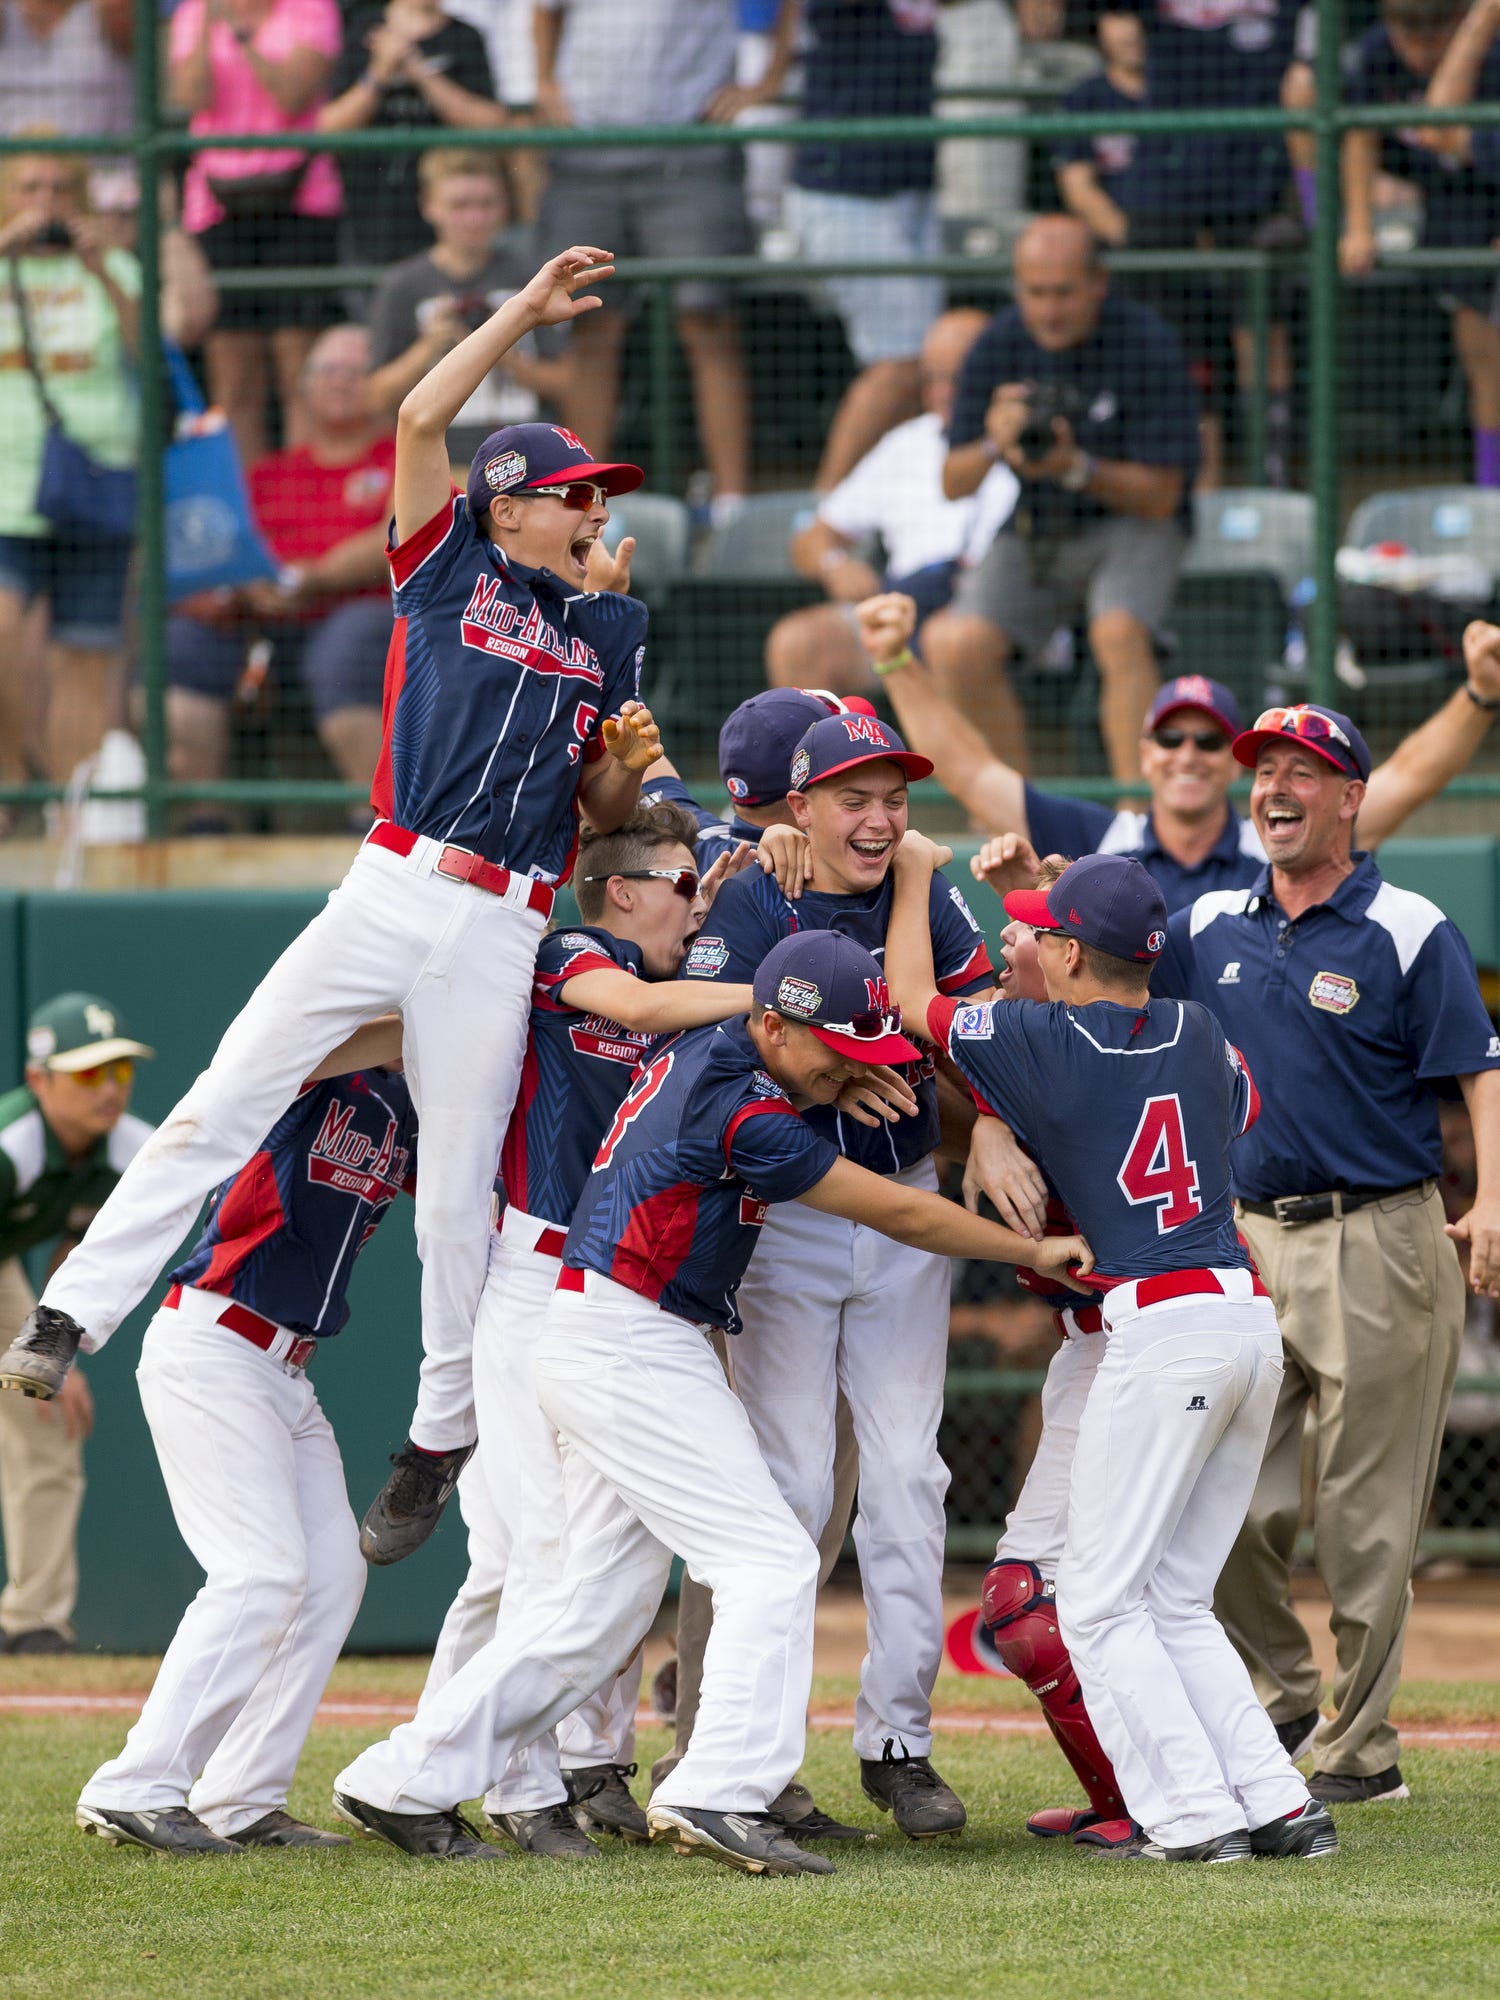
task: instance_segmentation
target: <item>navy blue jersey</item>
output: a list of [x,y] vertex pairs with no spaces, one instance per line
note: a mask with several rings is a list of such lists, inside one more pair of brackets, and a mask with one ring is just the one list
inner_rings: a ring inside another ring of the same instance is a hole
[[1257,1201],[1336,1189],[1395,1190],[1438,1175],[1443,1164],[1436,1081],[1500,1067],[1500,1040],[1484,1007],[1467,942],[1435,903],[1385,882],[1370,855],[1364,853],[1330,898],[1289,922],[1272,894],[1269,868],[1247,889],[1203,897],[1169,922],[1167,948],[1153,976],[1153,990],[1196,1000],[1211,1008],[1266,1088],[1265,1113],[1234,1159],[1236,1194]]
[[[1161,140],[1145,134],[1098,132],[1055,140],[1052,155],[1054,169],[1081,162],[1093,165],[1100,187],[1128,215],[1160,211],[1166,203],[1161,181]],[[1153,108],[1148,98],[1137,98],[1119,89],[1105,74],[1086,78],[1063,97],[1058,107],[1062,112],[1107,114],[1117,111],[1137,112]]]
[[989,1109],[1009,1122],[1018,1139],[1039,1162],[1094,1252],[1099,1279],[1118,1280],[1204,1267],[1250,1268],[1232,1213],[1230,1143],[1248,1129],[1260,1108],[1249,1072],[1212,1014],[1198,1004],[1152,1000],[1144,1008],[1099,1001],[1076,1009],[1064,1003],[995,1002],[966,1006],[939,999],[929,1008],[929,1027]]
[[[851,937],[883,963],[893,890],[889,875],[879,888],[851,896],[805,890],[796,903],[784,897],[774,878],[756,868],[729,879],[720,890],[682,968],[683,977],[751,982],[762,958],[779,940],[801,930],[830,929]],[[804,1113],[810,1125],[850,1159],[882,1175],[904,1171],[928,1156],[938,1144],[938,1103],[931,1060],[902,1069],[918,1098],[918,1114],[870,1129],[831,1107],[816,1107]],[[929,909],[937,982],[945,994],[968,995],[994,986],[994,973],[982,935],[960,891],[940,875],[933,876]]]
[[[1062,350],[1043,349],[1029,336],[1018,308],[1005,308],[978,337],[962,366],[949,428],[949,446],[958,447],[980,439],[993,391],[1003,383],[1057,382],[1075,390],[1083,413],[1071,423],[1079,447],[1096,458],[1178,468],[1186,475],[1176,519],[1190,532],[1192,485],[1198,462],[1198,397],[1177,334],[1150,309],[1112,293],[1105,297],[1095,329],[1083,341]],[[1088,493],[1071,493],[1048,481],[1026,482],[1021,501],[999,532],[1020,533],[1019,515],[1026,515],[1032,537],[1062,539],[1118,515]]]
[[573,976],[596,970],[624,970],[640,978],[643,964],[639,947],[597,927],[582,926],[548,934],[538,952],[528,1041],[519,1093],[502,1149],[501,1178],[507,1203],[565,1229],[571,1220],[601,1139],[629,1088],[638,1064],[654,1038],[603,1017],[565,1006],[559,994]]
[[1039,855],[1060,854],[1073,861],[1091,853],[1117,854],[1140,861],[1161,888],[1169,913],[1186,907],[1204,893],[1249,886],[1265,868],[1265,852],[1253,825],[1231,807],[1221,835],[1207,855],[1197,864],[1185,867],[1161,846],[1151,815],[1041,791],[1027,781],[1025,797],[1029,836]]
[[563,1263],[600,1273],[689,1321],[740,1330],[734,1299],[770,1203],[794,1200],[824,1178],[838,1159],[835,1149],[818,1136],[764,1069],[743,1020],[676,1035],[642,1068],[601,1144],[568,1235]]
[[[927,117],[932,114],[937,45],[935,0],[805,0],[802,114],[809,119],[846,119],[899,116]],[[801,187],[871,197],[934,187],[936,146],[929,141],[815,141],[796,148],[792,179]]]
[[354,1261],[400,1189],[414,1186],[417,1121],[406,1080],[397,1073],[374,1067],[304,1087],[245,1167],[214,1189],[202,1233],[187,1256],[171,1273],[169,1281],[220,1294],[299,1334],[326,1337],[338,1334],[350,1315],[346,1292]]
[[626,595],[573,591],[550,571],[514,564],[478,529],[461,494],[390,554],[395,618],[386,670],[383,711],[384,741],[371,790],[374,811],[410,831],[464,846],[519,873],[553,883],[567,873],[576,837],[578,779],[583,763],[605,754],[599,725],[638,693],[647,622],[646,607]]
[[[1411,125],[1381,134],[1381,169],[1420,186],[1424,197],[1423,245],[1429,247],[1483,247],[1500,227],[1500,190],[1487,174],[1421,143],[1421,110],[1415,108]],[[1346,53],[1345,96],[1352,105],[1408,103],[1423,107],[1429,80],[1410,68],[1397,55],[1384,24],[1376,24]],[[1474,95],[1479,101],[1500,97],[1500,48],[1493,48],[1484,60]]]

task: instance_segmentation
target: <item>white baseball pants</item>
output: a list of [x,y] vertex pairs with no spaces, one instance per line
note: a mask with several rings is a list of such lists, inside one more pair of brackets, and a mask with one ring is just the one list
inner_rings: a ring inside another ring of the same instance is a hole
[[1187,1846],[1267,1821],[1303,1806],[1309,1797],[1212,1608],[1215,1582],[1249,1508],[1282,1375],[1281,1336],[1270,1300],[1253,1297],[1250,1272],[1217,1270],[1222,1291],[1137,1310],[1134,1281],[1105,1296],[1106,1345],[1080,1423],[1073,1469],[1067,1539],[1057,1577],[1057,1612],[1095,1729],[1114,1766],[1131,1813],[1163,1846]]
[[422,1129],[415,1223],[422,1262],[423,1365],[413,1439],[435,1450],[471,1442],[475,1436],[470,1360],[473,1323],[486,1273],[495,1164],[519,1083],[535,957],[545,920],[524,905],[525,879],[504,899],[434,872],[441,845],[423,838],[408,856],[365,845],[325,907],[278,959],[225,1034],[210,1065],[137,1154],[79,1244],[47,1285],[42,1302],[69,1314],[87,1329],[86,1352],[98,1348],[147,1291],[190,1227],[205,1194],[250,1158],[319,1060],[361,1022],[395,1007],[404,1017],[404,1064]]
[[[1030,1468],[1006,1521],[995,1556],[1034,1563],[1046,1579],[1055,1580],[1066,1537],[1072,1469],[1083,1411],[1106,1345],[1103,1332],[1083,1333],[1070,1329],[1050,1361],[1041,1395],[1042,1428]],[[1063,1314],[1064,1323],[1071,1322],[1071,1313]]]
[[357,1758],[336,1780],[338,1790],[390,1811],[413,1813],[445,1810],[494,1784],[515,1750],[554,1725],[611,1677],[638,1646],[658,1608],[674,1549],[714,1595],[714,1625],[705,1660],[702,1705],[690,1750],[654,1798],[659,1802],[734,1810],[763,1810],[793,1776],[802,1756],[811,1679],[817,1552],[779,1495],[703,1330],[590,1272],[581,1291],[556,1294],[535,1361],[536,1398],[566,1447],[552,1453],[545,1483],[537,1465],[525,1499],[565,1519],[561,1568],[518,1607],[504,1593],[496,1635],[407,1723]]
[[146,1332],[136,1378],[178,1528],[206,1577],[164,1656],[151,1693],[119,1756],[95,1771],[81,1794],[85,1804],[130,1811],[189,1806],[219,1834],[231,1837],[285,1802],[319,1700],[360,1604],[366,1577],[337,1444],[309,1379],[213,1321],[226,1300],[185,1288],[180,1308],[159,1310]]
[[[531,1247],[550,1226],[511,1207],[491,1239],[489,1271],[475,1326],[474,1381],[479,1447],[460,1477],[458,1497],[469,1532],[470,1569],[442,1627],[421,1700],[428,1701],[496,1632],[502,1589],[512,1596],[525,1589],[525,1577],[554,1577],[560,1568],[563,1524],[559,1514],[526,1506],[526,1495],[547,1486],[549,1461],[558,1451],[555,1430],[538,1408],[533,1373],[536,1352],[560,1267],[558,1256]],[[640,1652],[628,1667],[557,1726],[517,1752],[484,1801],[487,1812],[531,1812],[563,1800],[567,1793],[558,1769],[633,1762]]]
[[[904,1755],[926,1756],[931,1750],[931,1697],[943,1646],[942,1580],[948,1471],[937,1451],[946,1369],[951,1266],[949,1260],[898,1243],[871,1228],[791,1202],[772,1206],[737,1298],[744,1331],[728,1344],[731,1375],[777,1486],[809,1537],[820,1536],[832,1510],[837,1395],[841,1389],[851,1414],[859,1462],[858,1509],[853,1528],[867,1616],[867,1643],[855,1711],[854,1750],[860,1758],[879,1759],[889,1741]],[[899,1177],[902,1184],[936,1189],[936,1170],[930,1159]]]

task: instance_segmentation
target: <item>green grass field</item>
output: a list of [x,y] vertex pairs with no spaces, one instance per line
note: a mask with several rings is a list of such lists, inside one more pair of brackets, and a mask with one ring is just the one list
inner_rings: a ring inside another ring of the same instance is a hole
[[[660,1850],[611,1847],[589,1870],[513,1857],[494,1869],[413,1863],[374,1843],[324,1855],[247,1854],[243,1859],[177,1865],[85,1838],[72,1827],[72,1803],[86,1775],[120,1744],[129,1716],[0,1714],[0,1992],[6,2000],[281,2000],[407,2000],[411,1995],[608,1996],[612,2000],[923,2000],[976,1994],[1003,2000],[1176,2000],[1176,1996],[1381,1996],[1462,2000],[1500,1990],[1500,1755],[1490,1748],[1409,1748],[1401,1759],[1414,1795],[1409,1805],[1344,1810],[1341,1855],[1321,1862],[1182,1871],[1100,1860],[1023,1834],[1025,1811],[1071,1797],[1063,1763],[1045,1740],[942,1735],[935,1759],[969,1804],[970,1829],[962,1841],[921,1848],[900,1838],[859,1794],[857,1770],[843,1732],[814,1731],[805,1771],[827,1808],[880,1831],[869,1847],[840,1855],[836,1878],[752,1879]],[[331,1777],[376,1728],[317,1727],[290,1805],[326,1825]],[[143,1686],[146,1669],[83,1659],[41,1676],[42,1662],[6,1663],[0,1693],[51,1687],[80,1692]],[[1474,1726],[1500,1723],[1500,1687],[1415,1685],[1402,1691],[1402,1716]],[[412,1662],[359,1662],[342,1666],[330,1693],[406,1697],[421,1680]],[[940,1697],[948,1708],[1024,1709],[1027,1697],[1013,1686],[943,1679]],[[821,1681],[817,1701],[840,1706],[853,1693],[847,1682]],[[644,1765],[665,1739],[649,1730],[639,1746]]]

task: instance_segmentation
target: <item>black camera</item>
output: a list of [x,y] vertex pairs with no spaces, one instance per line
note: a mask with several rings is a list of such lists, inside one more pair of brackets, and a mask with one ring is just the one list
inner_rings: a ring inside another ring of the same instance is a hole
[[73,248],[73,237],[66,225],[58,221],[53,221],[44,225],[32,241],[36,250],[54,251],[67,250]]
[[1085,402],[1078,389],[1072,383],[1048,380],[1032,384],[1028,393],[1026,421],[1016,440],[1017,447],[1027,461],[1041,461],[1055,448],[1057,441],[1053,427],[1055,420],[1061,418],[1073,424],[1084,414]]

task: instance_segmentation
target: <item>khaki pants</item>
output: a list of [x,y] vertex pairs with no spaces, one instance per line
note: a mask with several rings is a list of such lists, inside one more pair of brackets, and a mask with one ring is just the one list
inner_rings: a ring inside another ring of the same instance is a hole
[[[699,1705],[704,1653],[712,1623],[712,1594],[684,1571],[681,1578],[676,1635],[677,1674],[674,1742],[672,1748],[652,1765],[651,1782],[653,1791],[671,1774],[686,1752],[692,1736]],[[849,1410],[840,1396],[837,1409],[833,1510],[818,1541],[820,1587],[826,1582],[842,1550],[852,1514],[858,1480],[858,1460]],[[721,1362],[727,1367],[725,1335],[716,1332],[712,1340]]]
[[[0,1503],[7,1581],[0,1595],[0,1632],[6,1641],[43,1628],[73,1637],[71,1622],[78,1589],[76,1530],[85,1488],[82,1442],[68,1437],[59,1414],[48,1403],[0,1390]],[[19,1259],[0,1264],[0,1341],[9,1342],[36,1302]]]
[[1306,1632],[1290,1606],[1287,1587],[1301,1509],[1300,1470],[1305,1413],[1312,1406],[1315,1426],[1314,1555],[1331,1601],[1335,1643],[1334,1716],[1322,1721],[1311,1752],[1318,1772],[1370,1777],[1397,1762],[1397,1737],[1387,1714],[1399,1681],[1418,1537],[1430,1503],[1464,1318],[1464,1287],[1454,1245],[1444,1236],[1442,1199],[1429,1188],[1369,1206],[1343,1218],[1284,1228],[1272,1218],[1241,1214],[1240,1224],[1274,1300],[1284,1339],[1285,1373],[1250,1511],[1218,1584],[1216,1611],[1252,1674],[1257,1693],[1278,1725],[1317,1710],[1324,1690]]

